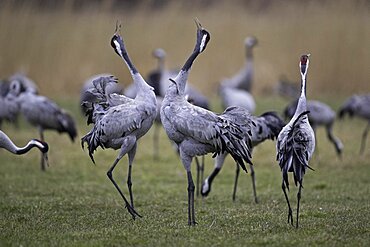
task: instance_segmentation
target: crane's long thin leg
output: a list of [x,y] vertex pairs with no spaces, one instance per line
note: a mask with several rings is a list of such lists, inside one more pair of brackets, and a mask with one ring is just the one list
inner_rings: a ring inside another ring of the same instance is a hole
[[258,203],[258,200],[256,191],[255,176],[255,172],[253,167],[254,166],[250,164],[251,173],[251,177],[252,181],[253,192],[255,203]]
[[327,135],[328,139],[333,143],[337,154],[339,158],[341,158],[342,148],[343,150],[343,145],[339,139],[333,135],[332,130],[332,124],[331,124],[327,126],[326,125]]
[[[134,156],[131,152],[135,153],[136,147],[136,138],[132,136],[127,136],[129,137],[126,137],[122,144],[122,146],[119,154],[110,169],[108,170],[107,175],[121,196],[125,203],[126,208],[133,218],[135,220],[136,216],[141,217],[130,204],[113,178],[113,171],[117,164],[122,158],[126,153],[131,153],[129,156],[129,161],[134,158]],[[130,196],[132,196],[131,193]]]
[[137,144],[135,143],[134,145],[128,153],[128,162],[129,160],[128,174],[127,183],[130,196],[130,200],[132,208],[134,208],[134,203],[132,189],[132,182],[131,178],[132,166],[134,158],[135,157]]
[[[45,162],[47,158],[46,157],[44,153],[41,153],[41,170],[44,171],[46,170],[45,166]],[[42,128],[39,128],[40,140],[43,141],[44,141],[44,137],[43,130]]]
[[197,197],[199,196],[200,192],[201,182],[203,181],[204,173],[204,163],[205,157],[203,154],[202,158],[202,162],[200,163],[198,158],[196,155],[195,159],[197,170],[197,174],[196,189],[196,193]]
[[195,155],[196,169],[197,170],[196,177],[196,193],[197,197],[199,196],[200,192],[200,181],[203,181],[200,178],[201,175],[200,172],[201,169],[198,157],[196,156]]
[[360,154],[363,154],[365,149],[366,143],[367,134],[370,128],[370,123],[369,121],[362,135],[362,139],[361,143]]
[[112,173],[115,167],[119,161],[121,159],[117,158],[114,162],[110,169],[108,170],[107,175],[108,177],[111,181],[123,199],[126,205],[125,205],[129,213],[131,214],[133,219],[135,220],[136,216],[142,217],[134,210],[134,209],[129,203],[123,194],[121,190],[113,178],[113,177]]
[[289,200],[288,196],[286,192],[286,187],[284,181],[282,183],[282,189],[284,193],[288,206],[289,210],[288,211],[288,223],[291,223],[293,226],[293,218],[292,211]]
[[236,194],[238,181],[240,170],[240,168],[238,164],[236,162],[236,170],[234,184],[232,199],[234,202],[236,198]]
[[154,123],[154,126],[153,131],[154,129],[153,138],[153,158],[154,160],[158,160],[158,156],[159,150],[158,152],[159,142],[159,137],[158,139],[160,128],[158,126],[160,125],[156,123]]
[[195,188],[192,177],[191,170],[187,171],[188,185],[188,224],[191,225],[195,225],[197,224],[195,220],[195,215],[194,198],[194,194]]
[[302,181],[300,181],[299,184],[299,189],[297,195],[297,209],[296,228],[298,228],[299,214],[300,201],[301,197]]

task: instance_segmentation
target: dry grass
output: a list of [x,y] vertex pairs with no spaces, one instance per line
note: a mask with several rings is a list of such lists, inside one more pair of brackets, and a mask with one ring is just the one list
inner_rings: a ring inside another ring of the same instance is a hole
[[351,1],[336,1],[331,2],[310,1],[302,3],[293,1],[273,3],[266,9],[261,10],[251,5],[232,6],[228,1],[212,4],[209,8],[198,8],[180,3],[169,4],[163,9],[153,13],[144,3],[139,9],[123,9],[112,11],[108,8],[74,11],[67,7],[47,12],[27,6],[16,9],[4,5],[0,11],[0,74],[2,79],[18,70],[26,71],[39,85],[43,94],[62,97],[66,95],[76,96],[84,80],[92,74],[103,72],[111,72],[120,78],[123,83],[127,84],[131,81],[127,70],[111,49],[109,41],[114,29],[116,20],[122,20],[124,26],[122,32],[130,54],[135,64],[144,75],[156,65],[150,53],[154,48],[161,47],[168,51],[168,67],[175,67],[182,64],[186,56],[192,48],[195,37],[195,26],[191,18],[198,17],[204,26],[211,32],[212,38],[205,54],[198,59],[191,76],[193,83],[209,96],[215,94],[218,79],[234,74],[241,67],[244,61],[243,39],[252,33],[261,41],[255,51],[256,68],[255,93],[259,95],[270,90],[279,75],[284,74],[294,80],[298,80],[297,64],[300,53],[310,52],[312,56],[309,74],[309,90],[311,98],[331,96],[335,87],[336,95],[345,96],[349,94],[364,91],[370,91],[370,72],[368,60],[370,56],[369,5],[366,1],[360,1],[355,4]]

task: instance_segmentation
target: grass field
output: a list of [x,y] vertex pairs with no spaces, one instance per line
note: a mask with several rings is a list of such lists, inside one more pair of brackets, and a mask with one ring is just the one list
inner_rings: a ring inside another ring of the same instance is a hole
[[[236,202],[232,202],[231,196],[235,165],[229,157],[224,168],[214,183],[213,190],[207,199],[196,198],[196,216],[199,224],[192,228],[187,226],[187,185],[185,171],[162,130],[160,145],[160,160],[152,160],[152,130],[140,141],[133,171],[133,187],[137,210],[144,218],[133,221],[124,207],[120,197],[105,174],[118,153],[111,150],[99,150],[95,155],[97,166],[93,165],[86,152],[82,151],[79,142],[71,144],[67,136],[63,136],[47,131],[46,136],[51,148],[49,154],[50,166],[46,172],[41,172],[39,165],[40,154],[35,150],[21,158],[0,150],[0,246],[175,246],[263,246],[368,246],[370,242],[370,198],[369,165],[370,151],[368,146],[363,156],[358,156],[360,135],[365,123],[359,120],[346,120],[336,123],[335,132],[344,142],[345,148],[342,161],[337,158],[322,129],[318,131],[318,149],[310,164],[316,171],[308,171],[305,177],[301,206],[300,229],[295,229],[287,223],[287,207],[281,188],[281,174],[275,159],[275,147],[273,142],[268,142],[255,149],[254,157],[259,205],[253,202],[250,178],[248,174],[241,174]],[[3,129],[20,145],[36,135],[36,130],[21,121],[19,130],[6,124]],[[78,111],[77,100],[59,100],[60,104],[71,111],[77,119],[80,136],[89,130]],[[117,166],[114,175],[126,194],[127,157]],[[271,101],[258,101],[260,112],[271,107]],[[211,158],[207,157],[205,174],[209,174],[213,166]],[[271,97],[277,110],[281,110],[283,100]],[[296,189],[293,185],[290,193],[292,204],[296,203]],[[337,107],[339,103],[334,100],[333,107]]]
[[[215,1],[207,8],[197,0],[192,7],[184,1],[168,4],[165,8],[153,12],[144,4],[154,2],[147,0],[136,9],[111,9],[109,4],[103,8],[88,7],[77,11],[69,7],[73,0],[65,0],[65,7],[49,10],[28,5],[29,1],[14,1],[22,4],[13,6],[11,1],[0,1],[0,78],[5,78],[19,70],[26,72],[39,85],[41,94],[53,98],[77,119],[79,136],[74,144],[67,137],[50,131],[45,134],[50,147],[49,157],[50,165],[46,172],[41,172],[39,165],[40,154],[36,149],[20,158],[0,149],[0,246],[370,246],[370,139],[364,155],[358,155],[361,135],[366,122],[356,119],[337,122],[334,131],[345,145],[342,161],[338,159],[323,130],[318,129],[318,148],[310,164],[316,171],[308,171],[305,177],[301,204],[300,229],[295,229],[287,223],[287,207],[281,187],[281,172],[275,160],[275,143],[267,142],[255,149],[253,159],[255,166],[259,204],[253,203],[250,174],[241,174],[236,202],[231,201],[235,166],[230,157],[215,182],[208,198],[196,198],[195,207],[198,226],[189,228],[187,224],[187,184],[185,171],[162,130],[159,161],[152,158],[152,130],[140,140],[133,170],[133,186],[136,210],[144,217],[133,222],[119,195],[105,174],[118,153],[112,150],[98,150],[95,155],[96,167],[81,148],[79,140],[89,129],[80,113],[78,103],[79,90],[84,80],[94,74],[108,72],[116,75],[125,86],[131,81],[128,71],[114,53],[109,44],[117,19],[123,22],[122,33],[132,60],[144,76],[156,65],[150,53],[157,47],[163,47],[168,53],[167,67],[180,66],[193,47],[195,36],[195,26],[192,19],[196,16],[211,33],[211,40],[206,50],[196,62],[190,77],[193,84],[212,99],[212,109],[221,111],[217,91],[218,80],[237,72],[245,60],[243,42],[245,36],[253,34],[259,38],[259,45],[255,50],[255,81],[253,92],[257,102],[257,114],[274,109],[280,112],[288,102],[271,94],[275,82],[282,73],[292,80],[298,81],[298,58],[304,52],[312,53],[308,79],[308,99],[322,99],[336,110],[346,97],[354,93],[369,92],[370,22],[369,1]],[[19,146],[37,135],[37,131],[20,118],[19,128],[5,123],[2,128]],[[117,165],[114,175],[126,194],[127,157]],[[209,174],[213,167],[213,161],[208,156],[205,174]],[[290,194],[295,209],[297,189],[293,185]],[[269,8],[261,8],[260,2],[270,3]]]

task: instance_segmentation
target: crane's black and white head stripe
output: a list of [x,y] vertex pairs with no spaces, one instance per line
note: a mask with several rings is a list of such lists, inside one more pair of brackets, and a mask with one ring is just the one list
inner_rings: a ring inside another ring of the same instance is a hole
[[112,47],[119,56],[123,58],[123,55],[125,50],[124,43],[122,38],[119,34],[115,33],[112,38],[111,41],[111,45]]
[[32,139],[30,142],[30,145],[34,146],[40,149],[40,151],[44,153],[48,152],[49,148],[48,144],[47,143],[36,139]]
[[306,76],[307,71],[309,64],[309,58],[310,54],[305,54],[301,56],[300,62],[299,67],[300,65],[300,69],[302,76]]
[[197,26],[197,44],[196,49],[199,49],[199,53],[203,52],[205,49],[210,39],[210,35],[208,31],[203,28],[200,23],[196,18],[195,21],[195,22]]

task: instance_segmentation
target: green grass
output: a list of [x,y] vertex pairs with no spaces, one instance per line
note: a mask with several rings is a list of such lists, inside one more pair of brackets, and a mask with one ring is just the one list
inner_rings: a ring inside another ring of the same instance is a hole
[[[140,140],[133,170],[133,187],[137,211],[144,217],[133,221],[125,208],[119,195],[107,177],[106,172],[117,155],[116,151],[99,149],[95,155],[97,166],[93,165],[86,152],[82,151],[78,140],[72,144],[67,136],[49,132],[45,134],[50,146],[50,166],[45,173],[41,171],[39,165],[40,154],[35,150],[23,156],[15,156],[0,149],[0,246],[193,246],[368,246],[370,242],[370,215],[369,144],[363,157],[358,155],[361,132],[365,125],[364,121],[347,119],[335,125],[335,132],[345,143],[343,159],[338,160],[322,129],[318,131],[318,157],[317,152],[309,164],[316,170],[307,172],[304,181],[299,230],[287,224],[287,207],[281,187],[281,174],[275,159],[274,142],[266,142],[254,151],[254,160],[257,179],[257,191],[260,201],[259,205],[253,202],[250,177],[246,174],[241,174],[236,202],[232,202],[231,197],[235,166],[230,157],[215,182],[208,199],[196,198],[196,217],[199,224],[195,227],[187,227],[187,185],[185,171],[162,130],[160,145],[161,155],[158,161],[152,160],[152,130]],[[21,120],[19,130],[7,124],[3,128],[20,146],[28,139],[36,136],[36,130]],[[127,196],[125,179],[127,174],[127,159],[125,156],[115,170],[114,175]],[[77,117],[80,137],[89,129],[78,112],[77,103],[72,108],[72,101],[59,101]],[[279,102],[276,98],[258,102],[262,111],[271,107],[271,102]],[[289,194],[295,209],[297,190],[293,185]],[[207,157],[205,174],[209,174],[213,166],[211,158]],[[336,106],[340,102],[333,100]]]

